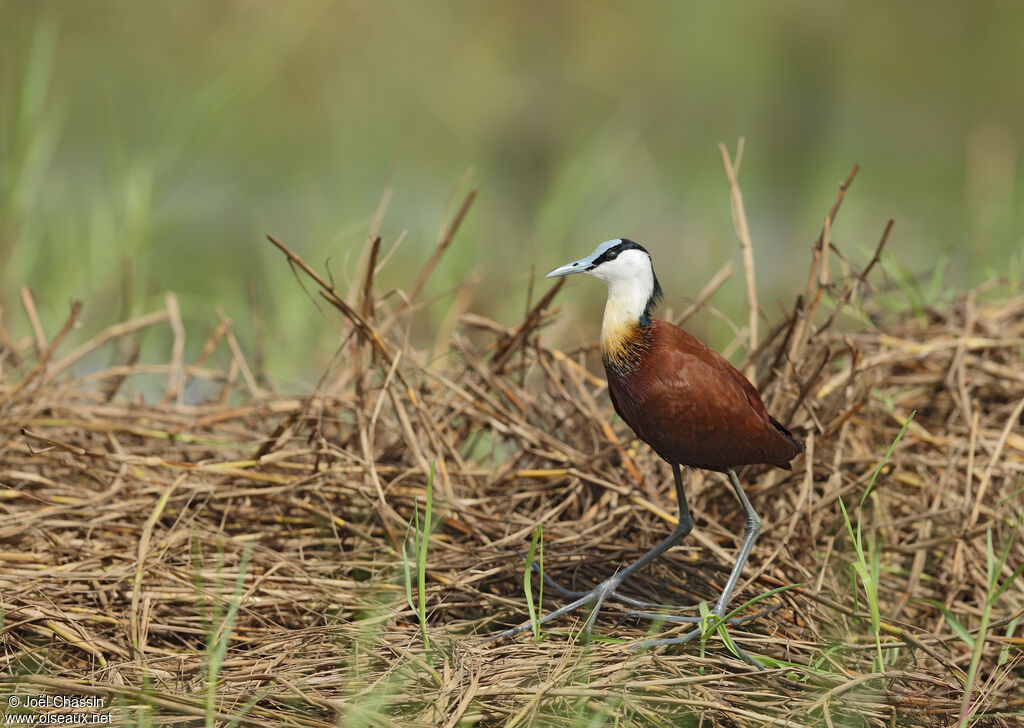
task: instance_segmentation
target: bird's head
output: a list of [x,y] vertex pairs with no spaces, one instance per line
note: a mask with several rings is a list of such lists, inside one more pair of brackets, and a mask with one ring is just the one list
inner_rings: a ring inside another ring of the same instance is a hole
[[609,289],[609,303],[615,302],[615,307],[645,325],[650,321],[650,315],[663,293],[654,272],[650,255],[642,246],[630,240],[621,238],[602,242],[590,255],[552,270],[545,277],[559,277],[579,273],[585,273],[605,282]]

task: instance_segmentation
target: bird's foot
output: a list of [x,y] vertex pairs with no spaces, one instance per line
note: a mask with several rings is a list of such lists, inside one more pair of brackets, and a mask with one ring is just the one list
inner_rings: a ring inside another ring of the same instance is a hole
[[[542,575],[546,583],[562,595],[575,600],[538,619],[535,623],[542,625],[588,604],[594,604],[584,626],[583,633],[585,639],[589,640],[593,624],[605,601],[610,598],[633,607],[646,608],[654,608],[658,606],[617,594],[617,589],[625,579],[621,572],[607,579],[589,591],[578,592],[566,589],[546,575]],[[532,629],[535,621],[529,621],[518,626],[490,636],[483,641],[487,642],[512,636]],[[534,570],[539,572],[539,568],[534,563]]]
[[[549,576],[541,571],[537,563],[533,561],[533,571],[542,577],[546,585],[552,588],[561,595],[568,598],[575,599],[589,595],[601,589],[602,585],[588,591],[575,591],[565,588]],[[661,605],[634,599],[617,593],[616,589],[612,587],[612,590],[606,593],[606,598],[611,597],[616,601],[629,606],[634,607],[638,610],[647,609],[658,609]],[[614,576],[605,582],[613,581]],[[626,580],[620,578],[619,583]]]
[[[666,612],[655,612],[636,610],[630,610],[620,619],[618,624],[622,624],[632,619],[645,619],[657,621],[699,624],[705,619],[698,615],[679,615]],[[722,619],[723,623],[733,626],[739,626],[761,618],[774,612],[782,606],[780,602],[747,615]],[[675,608],[682,610],[692,610],[698,607]],[[671,609],[671,607],[660,607],[664,609]]]
[[780,607],[780,603],[743,617],[726,618],[717,607],[706,617],[682,617],[671,615],[652,613],[630,612],[623,619],[627,618],[631,615],[638,618],[657,619],[676,622],[696,622],[698,626],[678,637],[646,640],[634,645],[630,649],[646,649],[657,646],[687,643],[699,638],[703,641],[718,631],[727,642],[729,649],[746,662],[763,671],[765,667],[740,647],[727,632],[726,625],[738,626],[769,614]]
[[[649,610],[666,609],[664,605],[639,600],[618,593],[617,589],[626,579],[622,571],[617,573],[592,589],[585,591],[576,591],[565,588],[549,576],[541,571],[538,564],[533,562],[533,571],[541,576],[546,584],[561,595],[573,601],[540,618],[536,624],[543,625],[591,603],[596,603],[590,613],[584,626],[583,634],[585,639],[589,639],[593,625],[604,602],[609,599],[633,608],[622,617],[617,624],[621,624],[630,619],[646,619],[698,624],[703,620],[699,615],[684,615],[656,612]],[[487,637],[484,642],[510,637],[531,630],[535,622],[531,621]],[[770,613],[782,605],[778,604],[759,611],[751,615],[731,618],[725,621],[732,626],[741,625]],[[681,610],[696,610],[697,606],[674,608]],[[693,636],[678,641],[689,641]]]
[[[606,597],[613,597],[615,601],[634,608],[623,615],[615,626],[619,626],[630,620],[649,619],[647,620],[697,624],[702,621],[702,617],[696,614],[690,615],[673,614],[668,610],[683,611],[698,611],[698,605],[683,607],[646,602],[622,595],[613,590]],[[533,570],[544,579],[545,584],[563,596],[572,599],[577,599],[590,595],[593,591],[577,591],[569,590],[541,571],[538,564],[534,561]],[[739,626],[773,613],[782,606],[782,601],[747,615],[727,618],[723,621],[732,626]]]

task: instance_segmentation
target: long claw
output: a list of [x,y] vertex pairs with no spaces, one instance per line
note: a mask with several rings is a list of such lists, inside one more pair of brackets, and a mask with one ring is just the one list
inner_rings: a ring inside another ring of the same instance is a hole
[[[629,649],[645,649],[656,646],[688,643],[702,634],[705,627],[701,625],[679,637],[648,640],[644,640]],[[712,611],[712,615],[721,620],[725,624],[736,626],[755,620],[777,610],[783,603],[779,603],[762,609],[750,615],[725,619],[718,606]],[[637,616],[645,618],[660,618],[668,621],[688,623],[701,622],[703,618],[661,614],[630,612]],[[763,671],[765,667],[758,661],[752,657],[730,638],[731,646],[741,659]]]
[[[701,616],[678,615],[661,612],[648,612],[636,610],[630,610],[618,621],[620,625],[631,619],[641,619],[658,620],[677,623],[700,623]],[[774,612],[782,606],[782,601],[748,615],[729,618],[725,620],[726,625],[739,626],[761,618]]]
[[[630,647],[631,650],[642,649],[647,649],[657,646],[679,644],[690,642],[701,635],[702,631],[701,627],[697,627],[692,630],[679,637],[653,640],[646,640]],[[766,669],[762,664],[752,657],[737,644],[732,640],[732,646],[736,651],[740,658],[762,671]]]
[[541,576],[546,584],[563,596],[571,598],[578,598],[590,592],[581,592],[570,590],[559,584],[548,575],[541,572],[538,564],[535,560],[532,565],[534,572]]
[[[571,603],[559,608],[539,619],[539,624],[544,624],[561,616],[593,600],[592,592],[588,592],[586,596],[582,597]],[[526,631],[532,628],[533,622],[528,621],[518,626],[490,636],[481,641],[483,643],[512,636]]]
[[[563,596],[574,599],[590,594],[594,591],[576,591],[570,590],[562,586],[547,574],[542,572],[538,563],[533,560],[532,565],[533,572],[542,577],[545,583]],[[646,602],[613,592],[608,596],[614,596],[616,601],[626,605],[640,609],[656,609],[661,607],[661,604]]]
[[680,615],[675,615],[663,612],[649,612],[637,610],[630,610],[621,617],[616,626],[621,625],[631,620],[648,619],[654,621],[659,621],[679,623],[697,623],[701,621],[700,616]]

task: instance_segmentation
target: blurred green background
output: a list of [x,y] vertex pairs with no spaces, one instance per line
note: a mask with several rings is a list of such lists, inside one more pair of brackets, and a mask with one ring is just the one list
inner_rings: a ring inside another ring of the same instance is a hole
[[[246,348],[262,328],[268,374],[284,389],[307,386],[332,353],[337,331],[317,314],[264,234],[275,234],[316,267],[328,260],[338,281],[354,273],[374,210],[390,180],[392,199],[382,229],[385,251],[405,229],[409,235],[379,278],[383,289],[407,288],[434,246],[439,228],[471,186],[481,191],[466,223],[425,291],[439,300],[420,318],[425,339],[445,314],[458,286],[474,285],[473,308],[513,324],[524,307],[529,277],[587,253],[601,240],[627,235],[651,249],[670,306],[678,312],[727,259],[739,260],[717,142],[747,138],[740,178],[756,249],[762,304],[771,320],[807,278],[808,251],[841,180],[855,163],[862,165],[832,238],[857,261],[864,262],[889,216],[897,219],[889,250],[904,267],[924,274],[948,253],[953,283],[970,286],[996,273],[1019,275],[1024,244],[1021,145],[1024,126],[1024,4],[1012,2],[869,3],[471,2],[24,2],[0,1],[0,295],[4,324],[14,335],[28,332],[17,290],[30,285],[49,331],[57,330],[73,297],[86,303],[80,335],[162,305],[166,289],[180,296],[193,356],[215,324],[218,305],[233,319]],[[573,315],[561,332],[576,341],[597,338],[603,286],[573,279],[560,301]],[[738,321],[746,308],[739,274],[713,300]],[[719,346],[733,336],[718,318],[695,320],[695,332]]]

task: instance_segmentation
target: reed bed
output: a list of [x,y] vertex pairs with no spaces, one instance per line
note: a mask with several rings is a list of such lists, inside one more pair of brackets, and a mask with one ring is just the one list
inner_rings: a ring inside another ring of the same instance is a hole
[[[812,248],[806,289],[752,348],[749,324],[735,342],[772,412],[808,445],[791,472],[751,467],[740,475],[765,525],[733,604],[780,586],[772,613],[728,631],[734,640],[768,667],[759,672],[734,657],[719,637],[669,648],[629,649],[651,630],[676,634],[685,626],[628,620],[614,603],[604,607],[589,645],[579,635],[585,613],[499,643],[483,638],[526,619],[525,553],[542,525],[545,573],[568,587],[588,588],[659,541],[674,525],[670,470],[614,416],[593,347],[558,348],[545,329],[557,320],[558,283],[530,302],[522,320],[509,326],[456,306],[430,342],[416,328],[420,295],[473,201],[468,197],[406,292],[379,292],[374,278],[385,257],[379,237],[368,240],[358,282],[343,292],[276,240],[310,298],[339,329],[337,357],[312,393],[279,393],[251,367],[226,318],[217,321],[197,361],[184,361],[185,335],[173,295],[162,310],[110,327],[71,351],[65,341],[81,309],[76,303],[60,331],[44,332],[27,291],[22,299],[35,334],[17,340],[0,325],[0,671],[5,693],[103,695],[117,724],[353,726],[575,725],[872,726],[1016,725],[1024,708],[1021,688],[1024,542],[1017,528],[1024,505],[1024,294],[1007,280],[927,300],[914,280],[893,275],[883,264],[886,229],[873,257],[857,266],[829,236],[850,175]],[[690,605],[715,598],[742,534],[742,512],[721,477],[690,471],[686,490],[698,525],[685,542],[631,580],[629,594],[659,604]],[[135,342],[147,334],[167,340],[165,361],[140,362]],[[684,325],[732,271],[726,268],[676,319]],[[749,286],[754,321],[769,324]],[[549,587],[540,609],[564,602]]]

